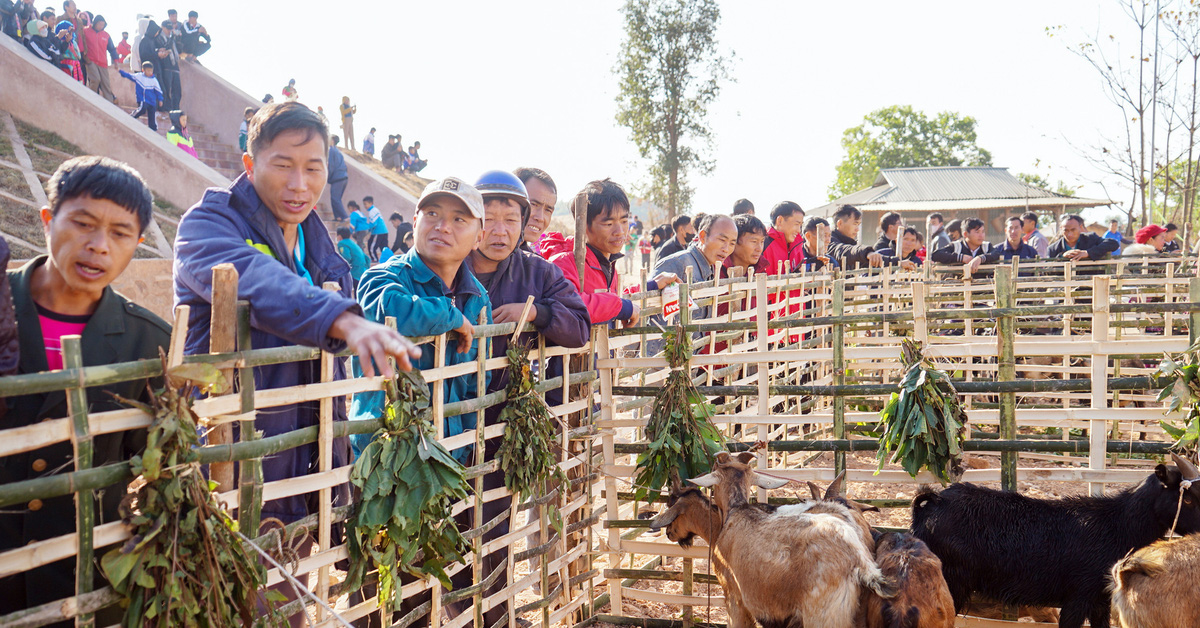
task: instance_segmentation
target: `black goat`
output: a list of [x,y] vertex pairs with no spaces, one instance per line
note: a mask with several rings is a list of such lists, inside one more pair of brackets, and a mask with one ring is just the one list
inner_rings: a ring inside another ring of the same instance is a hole
[[1177,467],[1159,465],[1143,483],[1107,497],[1074,497],[1056,500],[1033,499],[1014,493],[983,488],[967,483],[955,484],[938,493],[923,491],[913,501],[912,531],[941,559],[945,578],[953,597],[956,612],[961,612],[973,592],[1002,603],[1061,607],[1059,628],[1079,628],[1087,617],[1093,626],[1109,626],[1110,606],[1107,577],[1113,565],[1133,550],[1152,544],[1171,528],[1181,497],[1181,480],[1187,479],[1196,484],[1185,490],[1175,531],[1184,535],[1200,530],[1200,473],[1188,460],[1173,454]]

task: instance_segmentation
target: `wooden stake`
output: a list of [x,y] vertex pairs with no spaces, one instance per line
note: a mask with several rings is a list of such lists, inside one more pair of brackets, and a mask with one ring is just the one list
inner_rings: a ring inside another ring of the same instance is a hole
[[[79,385],[67,390],[68,411],[71,415],[73,427],[71,440],[74,452],[74,468],[79,471],[91,468],[93,461],[93,442],[89,432],[88,407],[85,388],[82,379],[83,362],[80,335],[62,336],[61,341],[64,369],[77,371],[80,375]],[[76,596],[92,592],[94,581],[94,554],[93,539],[95,519],[95,502],[92,490],[78,490],[75,494],[75,502],[78,543],[76,561]],[[91,628],[95,623],[93,613],[83,613],[75,618],[76,628]]]
[[[324,473],[332,470],[333,410],[333,397],[323,397],[319,403],[318,462],[320,472]],[[318,546],[321,551],[332,549],[332,488],[323,488],[318,493]],[[322,350],[320,361],[320,382],[333,382],[335,362],[338,358],[330,353]],[[322,600],[329,601],[329,565],[324,565],[318,571],[317,595]],[[342,287],[336,282],[325,282],[322,289],[336,293]],[[317,621],[325,621],[327,613],[322,605],[317,605]]]
[[[1003,316],[998,319],[998,348],[999,362],[998,382],[1014,381],[1016,376],[1014,347],[1015,319],[1011,316]],[[1015,392],[1001,393],[999,429],[1001,439],[1016,439],[1016,407]],[[995,290],[997,307],[1013,307],[1014,300],[1011,268],[1001,267],[995,270]],[[1017,491],[1017,474],[1018,454],[1014,452],[1002,452],[1001,457],[1001,486],[1003,490]]]
[[[226,263],[215,266],[212,270],[212,288],[210,318],[210,353],[219,353],[235,351],[236,345],[237,315],[236,311],[238,272],[232,264]],[[229,463],[217,463],[210,466],[210,478],[218,484],[218,491],[225,492],[233,489],[233,465]],[[215,426],[209,433],[208,440],[211,445],[223,445],[232,443],[232,423]],[[221,370],[227,385],[226,389],[232,391],[233,369]]]

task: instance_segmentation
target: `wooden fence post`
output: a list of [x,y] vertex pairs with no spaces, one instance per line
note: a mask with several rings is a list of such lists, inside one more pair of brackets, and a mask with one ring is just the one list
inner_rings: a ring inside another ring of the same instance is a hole
[[[239,497],[238,520],[240,529],[248,536],[256,537],[260,527],[263,477],[261,456],[239,461]],[[255,385],[252,367],[243,367],[238,369],[239,392],[241,404],[240,411],[245,418],[240,422],[239,439],[242,442],[257,440],[255,400]],[[242,352],[251,351],[250,305],[245,301],[238,301],[237,305],[238,325],[238,350]]]
[[[770,382],[769,342],[767,273],[756,275],[756,316],[757,350],[763,360],[757,364],[758,404],[758,414],[757,439],[765,442],[768,437],[768,427],[766,419],[771,413],[769,388]],[[765,468],[767,461],[766,451],[759,451],[757,455],[757,468]],[[765,489],[758,488],[758,500],[765,503],[767,498]]]
[[[487,338],[478,338],[476,398],[483,397],[486,393],[486,361],[490,354]],[[472,565],[473,585],[481,584],[488,575],[483,569],[483,534],[478,534],[472,541],[474,560]],[[483,515],[484,474],[474,478],[473,529],[480,529],[485,523]],[[476,449],[475,460],[478,465],[484,463],[485,445],[485,411],[481,410],[476,413]],[[482,587],[473,595],[473,603],[475,626],[484,626],[483,615],[484,591]],[[511,343],[516,343],[520,330],[525,325],[524,320],[517,320],[516,330],[511,339]],[[487,310],[481,310],[476,325],[487,325]],[[510,607],[510,615],[514,609]]]
[[[1189,316],[1189,322],[1188,326],[1189,334],[1189,347],[1195,345],[1200,336],[1200,312],[1192,312]],[[1188,302],[1196,302],[1200,301],[1200,277],[1192,277],[1189,281],[1189,289]]]
[[[432,383],[431,407],[434,426],[435,439],[445,439],[445,427],[444,404],[445,378],[439,378]],[[440,582],[434,576],[428,576],[425,581],[429,584],[431,599],[431,607],[429,617],[429,626],[437,628],[441,625],[442,589]],[[438,368],[445,365],[448,339],[446,334],[441,334],[435,339],[434,344],[435,359],[433,368]]]
[[[1010,313],[998,318],[998,381],[1010,382],[1016,379],[1014,346],[1015,318]],[[1015,392],[1006,392],[1000,394],[999,425],[1000,438],[1004,440],[1015,440],[1017,430],[1015,412],[1016,407]],[[1014,308],[1013,279],[1012,270],[1007,267],[997,267],[994,277],[997,308]],[[1017,474],[1018,456],[1017,452],[1007,451],[1001,453],[1001,489],[1009,491],[1017,491]]]
[[[611,519],[619,519],[620,515],[617,483],[613,470],[616,461],[614,435],[614,430],[608,427],[601,435],[604,463],[604,490],[607,516]],[[613,400],[612,396],[613,380],[615,368],[600,369],[600,420],[608,425],[613,419]],[[622,580],[618,577],[609,577],[608,584],[611,613],[618,616],[623,614]],[[609,528],[607,541],[610,556],[608,564],[620,568],[621,552],[621,530],[617,528]],[[597,352],[602,359],[607,359],[610,353],[608,327],[604,326],[594,326],[593,331],[597,346]]]
[[[323,396],[319,402],[318,461],[320,474],[332,471],[333,409],[333,397]],[[320,551],[331,550],[332,516],[332,488],[321,488],[318,493],[318,546]],[[320,374],[319,381],[324,383],[333,381],[336,356],[326,351],[320,351]],[[329,565],[319,567],[316,593],[321,600],[329,601]],[[341,288],[338,282],[324,282],[323,290],[336,292]],[[317,622],[324,621],[327,615],[324,606],[317,605]]]
[[[212,285],[210,317],[210,353],[220,353],[231,352],[236,349],[237,331],[237,316],[236,307],[238,288],[238,272],[232,263],[223,263],[212,268]],[[210,464],[210,478],[219,485],[216,491],[223,492],[233,489],[233,462],[221,462]],[[232,423],[224,423],[213,428],[208,435],[209,445],[223,445],[232,443]],[[222,370],[227,386],[227,390],[232,390],[233,376],[233,368]]]
[[[1107,343],[1109,327],[1109,276],[1098,276],[1093,278],[1092,303],[1092,344]],[[1101,348],[1094,351],[1091,357],[1091,409],[1096,412],[1106,409],[1108,405],[1108,388],[1107,371],[1109,356],[1107,350]],[[1104,470],[1106,463],[1107,431],[1103,420],[1091,419],[1089,423],[1089,468],[1096,470]],[[1093,496],[1102,496],[1104,492],[1104,482],[1089,482],[1089,494]]]
[[[83,381],[83,363],[80,335],[70,335],[61,337],[64,370],[74,369],[78,374],[78,385],[66,390],[68,410],[72,420],[71,440],[74,456],[74,468],[76,472],[92,468],[93,461],[93,446],[89,424],[86,391]],[[93,490],[79,490],[74,495],[77,531],[76,582],[76,595],[79,596],[93,591],[94,577],[94,550],[95,502]],[[75,626],[90,628],[95,625],[93,613],[81,613],[75,619]]]
[[[843,386],[845,382],[845,375],[846,367],[844,357],[845,325],[840,319],[834,324],[832,341],[833,347],[833,380],[834,386]],[[833,407],[833,425],[834,439],[846,439],[845,424],[845,409],[846,401],[843,395],[839,394],[834,398]],[[845,279],[839,279],[834,281],[832,300],[832,316],[841,318],[844,314],[845,302],[844,296],[845,286]],[[846,452],[837,450],[834,454],[835,475],[842,473],[846,467]]]

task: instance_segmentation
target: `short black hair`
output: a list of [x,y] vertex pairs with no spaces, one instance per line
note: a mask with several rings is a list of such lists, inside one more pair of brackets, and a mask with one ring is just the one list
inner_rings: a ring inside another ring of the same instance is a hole
[[930,213],[926,220],[932,220],[936,219],[940,223],[944,223],[944,219],[943,215],[939,212]]
[[110,158],[98,156],[79,156],[63,162],[47,182],[46,189],[51,216],[56,215],[63,203],[82,196],[109,201],[128,210],[137,217],[140,233],[144,232],[152,219],[153,203],[152,193],[142,176],[130,166]]
[[548,173],[540,169],[531,167],[519,167],[512,172],[523,184],[527,183],[530,179],[535,178],[550,188],[553,193],[557,195],[557,188],[555,183]]
[[788,218],[798,211],[803,217],[804,211],[797,203],[790,201],[782,201],[774,206],[770,213],[770,219],[773,226],[780,217]]
[[153,63],[150,61],[143,61],[141,65],[142,70],[143,69],[153,69]]
[[829,226],[829,222],[823,218],[815,216],[814,217],[810,217],[804,222],[803,233],[810,233],[816,231],[817,227],[821,225]]
[[923,241],[924,237],[915,227],[911,226],[906,226],[903,231],[902,235],[914,235],[918,242]]
[[362,200],[365,204],[369,205],[373,205],[374,204],[374,200],[373,196],[364,196]]
[[338,145],[340,141],[340,137],[337,135],[331,135],[330,137],[330,141],[334,146]]
[[757,218],[753,215],[746,213],[734,215],[734,222],[738,229],[738,239],[740,240],[743,235],[754,234],[766,235],[766,228],[762,221]]
[[167,15],[177,15],[177,13],[178,13],[176,9],[169,9],[167,13],[169,14]]
[[189,10],[188,16],[189,18],[194,17],[198,18],[198,12],[194,10],[190,11]]
[[754,206],[752,202],[745,198],[740,198],[734,204],[732,214],[736,216],[748,213],[754,211]]
[[1023,217],[1019,216],[1011,216],[1007,221],[1007,222],[1011,222],[1016,221],[1022,224],[1023,226],[1024,221]]
[[976,218],[971,218],[966,221],[964,226],[963,233],[969,232],[985,226],[983,220]]
[[1067,214],[1062,216],[1061,222],[1071,221],[1075,221],[1082,227],[1087,226],[1084,220],[1079,214]]
[[948,234],[950,232],[955,232],[962,233],[962,219],[954,219],[945,225],[945,230]]
[[251,157],[267,147],[281,134],[288,131],[301,131],[305,133],[304,141],[308,142],[315,136],[321,138],[327,152],[329,148],[329,131],[327,126],[314,111],[296,101],[268,104],[259,109],[249,123],[247,135],[248,151]]
[[350,201],[346,203],[347,207],[359,208],[359,206],[357,202],[353,200]]
[[62,8],[65,10],[68,9],[72,0],[64,0],[62,4]]
[[1166,231],[1176,231],[1180,228],[1175,223],[1171,223],[1169,222],[1164,227]]
[[1038,226],[1039,220],[1037,214],[1031,211],[1029,211],[1021,215],[1020,217],[1023,222],[1027,220],[1032,221],[1035,228]]
[[879,229],[880,233],[886,233],[888,226],[902,222],[902,218],[900,214],[896,212],[887,212],[880,218]]
[[344,239],[346,238],[350,238],[352,234],[351,230],[347,227],[339,227],[336,231],[337,236]]
[[673,232],[678,230],[692,223],[692,218],[685,214],[674,217],[671,223],[671,227]]
[[580,193],[586,198],[586,222],[589,227],[597,217],[610,213],[619,207],[629,211],[630,203],[624,188],[609,178],[601,180],[595,180],[588,183]]
[[394,212],[389,216],[389,220],[398,220],[402,222],[404,221],[404,220],[403,216],[399,213],[398,212]]
[[862,215],[861,211],[852,205],[841,205],[835,212],[832,217],[834,222],[848,218],[853,219],[860,219]]

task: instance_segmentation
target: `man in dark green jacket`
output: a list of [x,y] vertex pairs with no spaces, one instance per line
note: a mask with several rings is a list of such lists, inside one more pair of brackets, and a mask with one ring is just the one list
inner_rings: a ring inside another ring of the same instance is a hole
[[[156,358],[169,343],[170,328],[163,320],[114,291],[109,285],[124,271],[133,256],[152,211],[151,193],[135,170],[105,157],[79,157],[63,163],[47,184],[49,205],[41,210],[49,253],[8,274],[20,336],[19,374],[63,369],[62,337],[80,335],[84,367]],[[77,531],[73,495],[33,500],[0,513],[0,552]],[[58,561],[0,580],[0,616],[75,595],[75,559]],[[75,471],[72,444],[66,439],[47,446],[0,457],[0,485]],[[19,396],[8,399],[8,412],[0,421],[0,431],[69,416],[64,391]],[[126,461],[145,446],[145,429],[96,434],[92,439],[94,467]],[[146,379],[87,389],[88,413],[121,409],[110,393],[133,399],[147,399]],[[117,506],[127,491],[123,481],[92,493],[98,502],[96,525],[117,521]]]

